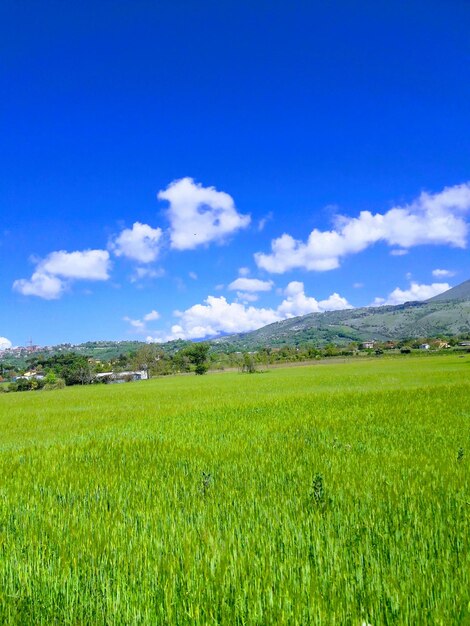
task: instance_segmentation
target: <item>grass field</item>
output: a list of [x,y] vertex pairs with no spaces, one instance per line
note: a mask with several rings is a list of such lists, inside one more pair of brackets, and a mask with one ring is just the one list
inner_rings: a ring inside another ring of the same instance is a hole
[[170,378],[113,386],[100,386],[0,395],[0,624],[350,624],[470,624],[470,477],[470,355],[428,358],[378,359],[283,369],[253,375],[229,374]]

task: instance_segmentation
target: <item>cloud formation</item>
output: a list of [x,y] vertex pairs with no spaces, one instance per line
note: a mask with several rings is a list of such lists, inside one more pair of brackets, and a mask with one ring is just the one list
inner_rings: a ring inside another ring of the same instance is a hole
[[34,272],[29,280],[27,279],[19,279],[13,282],[13,289],[25,296],[36,296],[46,300],[52,300],[60,298],[64,291],[66,286],[63,280],[62,280],[56,276],[53,276],[39,272]]
[[407,205],[395,207],[383,214],[363,211],[355,218],[341,216],[336,219],[335,229],[328,231],[312,230],[306,242],[295,239],[286,233],[271,242],[271,252],[267,254],[259,252],[255,254],[255,261],[259,267],[272,273],[283,273],[295,268],[301,268],[314,271],[326,271],[338,268],[343,257],[360,252],[380,241],[392,246],[400,246],[392,252],[396,255],[402,254],[410,247],[427,244],[441,244],[462,248],[466,246],[468,227],[465,216],[470,209],[470,182],[452,187],[448,187],[435,195],[423,191],[416,200]]
[[271,290],[274,283],[271,281],[264,281],[259,279],[240,277],[231,282],[228,286],[228,290],[238,290],[246,292],[266,292]]
[[123,256],[141,263],[149,263],[155,261],[159,254],[160,250],[160,242],[163,234],[161,228],[153,228],[147,224],[143,224],[139,222],[135,222],[131,228],[125,229],[111,242],[111,248],[116,256]]
[[391,292],[386,298],[376,298],[371,306],[394,305],[402,304],[406,302],[427,300],[448,290],[452,287],[447,283],[433,283],[429,285],[412,282],[408,289],[403,290],[398,287]]
[[182,312],[176,311],[175,315],[179,318],[179,322],[171,327],[171,334],[159,333],[147,339],[151,341],[167,341],[177,339],[198,339],[220,335],[252,331],[268,324],[307,313],[350,308],[346,300],[337,294],[333,294],[327,299],[322,301],[306,296],[302,282],[294,281],[287,286],[285,293],[286,297],[276,309],[270,308],[259,308],[239,302],[228,302],[225,297],[208,296],[202,304],[196,304]]
[[147,324],[148,322],[155,321],[160,318],[160,314],[155,310],[153,310],[143,316],[142,319],[133,319],[127,316],[122,319],[127,322],[128,322],[135,332],[142,333],[148,333]]
[[165,275],[165,271],[161,268],[156,269],[149,267],[137,267],[134,272],[130,278],[130,283],[135,283],[144,280],[150,280],[154,278],[160,278]]
[[105,250],[86,250],[73,252],[55,251],[37,263],[36,268],[30,279],[20,279],[13,282],[13,290],[27,296],[33,295],[48,300],[58,299],[66,289],[70,281],[77,280],[106,281],[109,277],[110,264],[109,253]]
[[297,281],[291,281],[288,285],[285,291],[286,298],[279,306],[277,310],[280,315],[284,318],[294,317],[316,312],[322,312],[332,310],[339,310],[352,308],[345,298],[336,293],[334,293],[324,300],[318,301],[313,297],[309,297],[305,294],[303,282]]
[[204,187],[200,184],[194,182],[192,178],[187,177],[172,182],[165,190],[158,192],[158,199],[169,201],[169,207],[167,214],[170,224],[170,234],[171,248],[178,250],[184,250],[193,249],[201,245],[222,241],[234,232],[247,227],[251,219],[249,215],[243,215],[238,212],[230,195],[224,192],[217,191],[214,187]]
[[88,250],[71,252],[59,251],[50,253],[44,260],[40,261],[36,268],[39,273],[58,276],[69,279],[81,279],[97,281],[108,280],[110,267],[109,253],[105,250],[96,249],[92,250]]
[[437,278],[449,278],[455,276],[456,272],[451,270],[441,269],[435,269],[432,271],[432,275]]
[[0,351],[8,349],[12,347],[12,342],[5,337],[0,337]]

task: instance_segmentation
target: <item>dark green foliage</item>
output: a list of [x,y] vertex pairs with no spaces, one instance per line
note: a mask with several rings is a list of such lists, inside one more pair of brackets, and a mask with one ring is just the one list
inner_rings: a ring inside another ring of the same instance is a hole
[[191,345],[183,350],[183,357],[186,356],[189,360],[195,367],[194,372],[195,370],[196,375],[202,375],[206,373],[208,369],[208,364],[207,362],[210,345],[204,341],[200,343],[195,343]]

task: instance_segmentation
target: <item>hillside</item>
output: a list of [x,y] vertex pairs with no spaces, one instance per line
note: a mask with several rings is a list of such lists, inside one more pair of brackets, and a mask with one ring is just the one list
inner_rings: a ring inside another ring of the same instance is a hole
[[410,302],[396,306],[372,307],[310,314],[275,323],[249,333],[233,335],[214,340],[214,344],[220,349],[231,349],[248,350],[263,346],[297,345],[309,342],[321,345],[329,343],[347,344],[351,341],[363,341],[371,339],[383,341],[417,337],[449,336],[470,333],[470,280],[437,297],[425,302]]
[[[409,302],[396,306],[368,307],[321,313],[314,313],[277,322],[251,332],[230,335],[210,340],[214,351],[236,351],[253,350],[267,346],[272,347],[310,343],[320,346],[332,343],[341,345],[354,341],[378,340],[383,341],[412,338],[460,335],[470,333],[470,279],[445,292],[424,302]],[[110,360],[133,353],[146,343],[135,341],[97,341],[76,345],[66,344],[37,349],[47,355],[74,352],[101,360]],[[0,353],[0,362],[13,362],[17,365],[25,366],[31,353],[26,347]],[[159,345],[166,354],[173,354],[191,342],[178,340]]]
[[443,293],[433,297],[426,302],[437,302],[461,300],[470,300],[470,279],[460,284]]

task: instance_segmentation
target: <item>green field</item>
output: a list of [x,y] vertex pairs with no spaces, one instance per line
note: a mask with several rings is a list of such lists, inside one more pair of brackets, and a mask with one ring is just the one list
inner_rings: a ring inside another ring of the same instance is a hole
[[244,375],[236,373],[177,377],[112,386],[99,386],[0,395],[0,624],[363,624],[470,624],[470,479],[470,359],[469,355],[427,358],[377,359],[272,370],[264,374]]

